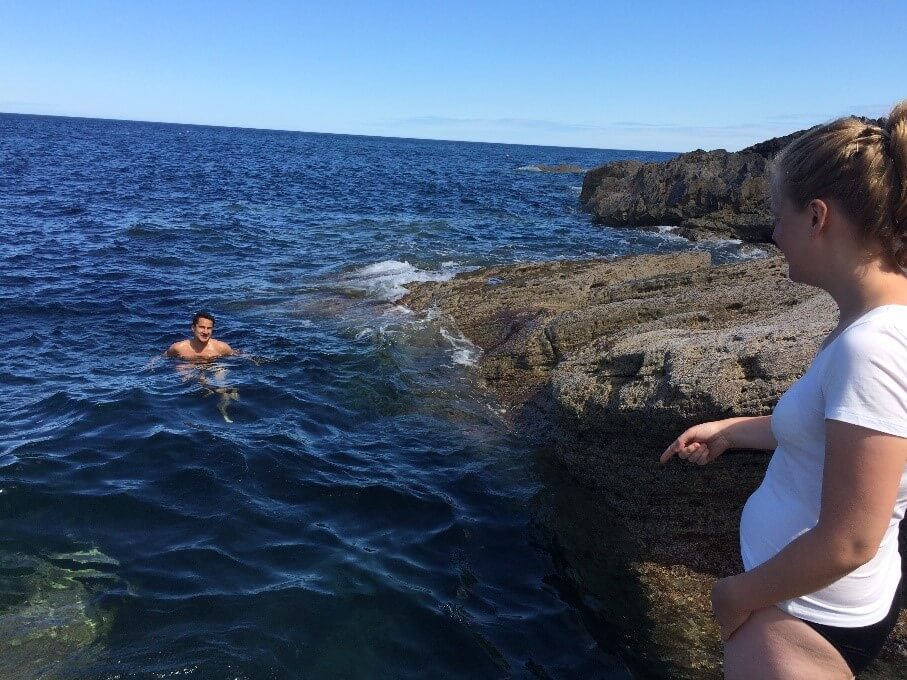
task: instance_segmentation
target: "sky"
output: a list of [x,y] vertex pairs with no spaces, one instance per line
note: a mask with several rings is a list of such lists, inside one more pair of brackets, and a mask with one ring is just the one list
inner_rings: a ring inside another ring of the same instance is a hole
[[882,116],[907,93],[907,4],[904,0],[745,2],[587,0],[546,2],[500,0],[291,2],[218,0],[0,1],[0,112],[107,118],[387,136],[603,148],[679,151],[721,148],[732,150],[844,115]]

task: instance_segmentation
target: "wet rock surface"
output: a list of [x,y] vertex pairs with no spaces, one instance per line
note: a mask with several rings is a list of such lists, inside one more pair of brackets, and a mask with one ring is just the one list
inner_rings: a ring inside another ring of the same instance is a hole
[[[825,293],[789,281],[783,259],[774,252],[769,258],[713,267],[706,252],[640,256],[614,260],[561,261],[479,269],[446,282],[412,283],[403,303],[415,310],[434,309],[450,317],[483,354],[477,370],[506,408],[513,425],[550,443],[557,462],[583,491],[549,490],[550,500],[539,512],[534,532],[555,556],[559,574],[603,631],[601,639],[619,640],[624,653],[645,677],[711,678],[720,676],[720,646],[708,599],[714,579],[741,571],[737,531],[743,503],[762,478],[770,453],[734,450],[706,468],[677,462],[661,467],[657,457],[680,431],[695,422],[731,416],[768,414],[784,390],[805,371],[823,339],[836,323],[836,306]],[[866,678],[899,677],[894,669],[907,667],[907,615],[902,615],[899,626]]]

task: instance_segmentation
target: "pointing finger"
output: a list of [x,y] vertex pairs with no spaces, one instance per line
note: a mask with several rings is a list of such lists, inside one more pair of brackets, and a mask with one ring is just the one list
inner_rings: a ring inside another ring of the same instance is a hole
[[679,448],[680,444],[679,440],[676,440],[670,444],[660,458],[660,463],[663,464],[667,463],[677,452]]

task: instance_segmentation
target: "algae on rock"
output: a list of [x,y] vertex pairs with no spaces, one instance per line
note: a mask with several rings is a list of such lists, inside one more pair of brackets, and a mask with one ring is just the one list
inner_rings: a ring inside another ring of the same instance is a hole
[[3,598],[0,608],[0,680],[54,679],[73,676],[74,667],[85,661],[110,625],[110,615],[92,606],[92,596],[85,582],[117,578],[108,570],[117,563],[96,550],[56,554],[47,559],[16,553],[0,553],[0,582]]

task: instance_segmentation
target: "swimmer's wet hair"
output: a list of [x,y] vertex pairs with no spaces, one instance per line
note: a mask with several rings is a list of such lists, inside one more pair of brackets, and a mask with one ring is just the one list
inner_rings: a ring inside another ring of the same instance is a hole
[[215,322],[214,317],[210,313],[203,311],[199,311],[193,316],[192,326],[195,326],[201,318],[207,319],[211,321],[213,326]]
[[907,265],[907,99],[895,105],[883,126],[868,124],[855,118],[843,118],[808,131],[781,151],[774,163],[774,182],[777,190],[802,211],[812,199],[836,199],[850,218],[861,229],[864,239],[877,241],[893,261],[902,267]]

